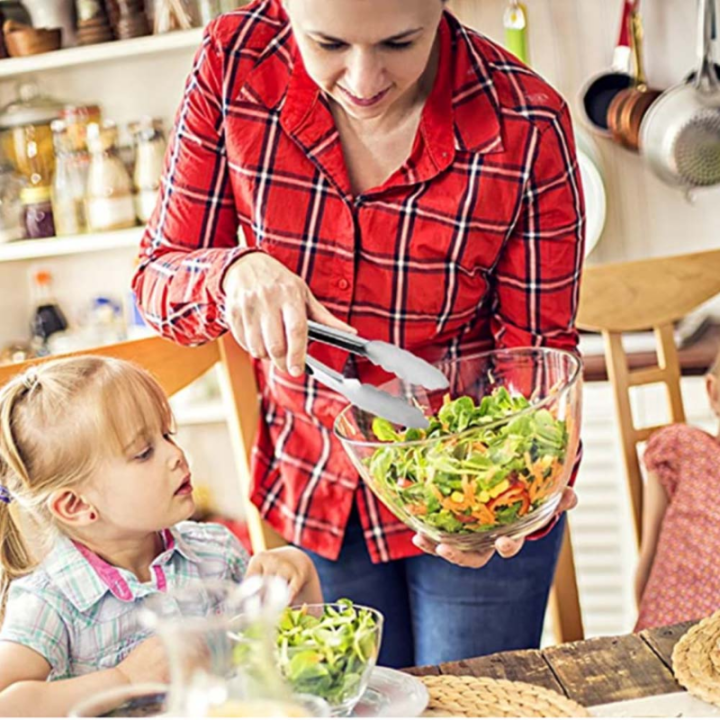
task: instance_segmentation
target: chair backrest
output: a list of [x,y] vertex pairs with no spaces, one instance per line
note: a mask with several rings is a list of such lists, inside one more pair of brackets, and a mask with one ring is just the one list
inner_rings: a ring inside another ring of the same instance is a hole
[[[697,253],[588,267],[584,270],[577,322],[579,329],[598,331],[603,334],[608,375],[613,390],[623,456],[632,506],[636,538],[640,542],[642,510],[643,483],[637,446],[663,425],[636,428],[630,400],[630,388],[659,383],[665,385],[671,423],[685,422],[685,415],[680,386],[681,372],[674,336],[674,323],[720,292],[720,249]],[[623,332],[654,330],[657,346],[657,364],[631,371],[622,343]]]
[[[220,362],[222,370],[224,400],[227,407],[234,453],[247,522],[254,551],[283,544],[283,539],[262,522],[256,507],[249,501],[250,485],[250,457],[258,420],[258,394],[250,358],[235,342],[231,336],[227,335],[219,340],[197,347],[183,347],[157,337],[144,338],[90,349],[80,352],[53,356],[53,359],[89,354],[118,358],[134,362],[150,372],[169,397],[184,388]],[[43,362],[44,358],[15,364],[0,365],[0,386],[28,367]]]

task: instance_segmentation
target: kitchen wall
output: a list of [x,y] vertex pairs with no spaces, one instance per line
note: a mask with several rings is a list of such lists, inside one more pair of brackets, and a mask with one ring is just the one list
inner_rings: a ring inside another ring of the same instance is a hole
[[[610,262],[712,249],[720,245],[720,190],[705,191],[690,205],[681,193],[664,185],[652,175],[639,156],[626,151],[603,137],[595,140],[602,160],[608,199],[608,213],[604,236],[588,259],[588,263]],[[529,37],[530,59],[533,67],[568,99],[578,123],[579,94],[584,82],[594,74],[610,66],[619,26],[622,0],[525,0],[529,18]],[[657,0],[641,3],[645,30],[645,57],[646,71],[650,84],[663,90],[681,80],[695,66],[696,6],[692,0]],[[450,0],[450,7],[464,22],[495,40],[503,41],[502,16],[508,0]]]

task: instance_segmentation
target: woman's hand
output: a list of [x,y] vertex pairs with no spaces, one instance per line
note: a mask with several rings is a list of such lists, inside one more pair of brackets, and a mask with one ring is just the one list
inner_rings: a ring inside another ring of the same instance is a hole
[[166,683],[170,682],[169,667],[166,649],[159,637],[153,636],[143,641],[136,647],[119,663],[115,669],[123,678],[127,684],[132,684],[153,682]]
[[[524,539],[515,540],[508,537],[501,537],[497,539],[494,549],[483,552],[463,551],[446,544],[439,544],[418,533],[413,539],[414,544],[424,552],[441,557],[451,563],[464,567],[473,568],[480,568],[488,563],[496,551],[504,558],[510,558],[519,553],[524,544]],[[566,511],[574,508],[577,504],[577,495],[571,487],[565,488],[556,512],[556,516]]]
[[323,602],[319,578],[314,565],[308,555],[298,548],[288,546],[258,553],[252,557],[247,569],[246,578],[255,575],[280,577],[288,583],[292,604],[299,604],[306,603],[310,604]]
[[254,357],[260,359],[271,359],[277,368],[298,377],[304,372],[307,341],[307,320],[311,319],[323,324],[348,332],[355,332],[353,328],[335,317],[315,298],[304,281],[271,256],[263,252],[256,252],[243,256],[229,268],[222,284],[226,295],[226,321],[239,344]]

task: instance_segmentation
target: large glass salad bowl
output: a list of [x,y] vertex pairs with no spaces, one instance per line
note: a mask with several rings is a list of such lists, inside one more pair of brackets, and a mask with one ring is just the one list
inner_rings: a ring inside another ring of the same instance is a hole
[[568,480],[578,451],[582,377],[580,360],[568,352],[548,348],[520,348],[494,351],[434,362],[450,381],[449,390],[435,392],[394,379],[381,387],[420,406],[431,423],[426,430],[401,428],[350,405],[336,419],[334,430],[368,487],[395,515],[413,529],[433,539],[466,550],[488,550],[501,535],[519,539],[545,525],[554,514]]

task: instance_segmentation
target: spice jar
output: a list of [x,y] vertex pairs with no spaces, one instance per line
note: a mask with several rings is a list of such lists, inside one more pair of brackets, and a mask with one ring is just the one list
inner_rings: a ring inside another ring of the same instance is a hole
[[87,130],[88,145],[91,155],[87,186],[86,209],[88,227],[92,231],[107,231],[135,226],[135,214],[130,177],[117,151],[118,132],[115,123],[106,120],[103,124],[89,123]]
[[51,198],[51,188],[47,186],[32,186],[23,188],[20,193],[20,198],[23,206],[24,222],[26,237],[33,239],[46,238],[55,236],[55,229]]
[[136,158],[133,179],[135,194],[135,206],[137,218],[141,223],[145,223],[149,220],[157,201],[165,154],[166,145],[162,119],[143,118],[140,122],[130,124],[130,129],[136,145]]

